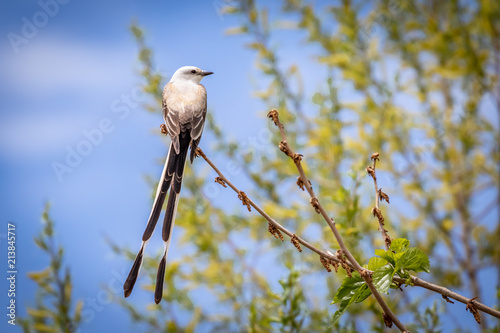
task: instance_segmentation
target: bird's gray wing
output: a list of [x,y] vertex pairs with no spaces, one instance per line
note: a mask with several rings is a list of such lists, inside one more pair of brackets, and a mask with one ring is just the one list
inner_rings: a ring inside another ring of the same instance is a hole
[[168,133],[172,141],[172,145],[176,153],[178,154],[180,149],[179,144],[179,135],[181,131],[180,123],[179,118],[180,111],[176,107],[176,101],[172,100],[172,96],[177,96],[175,87],[172,83],[168,83],[165,87],[163,91],[162,105],[164,120]]
[[206,90],[201,84],[199,88],[203,90],[201,96],[202,100],[201,105],[201,109],[197,112],[193,113],[192,125],[191,132],[191,145],[190,162],[193,163],[194,158],[196,149],[201,139],[204,127],[206,117],[207,109],[207,95]]

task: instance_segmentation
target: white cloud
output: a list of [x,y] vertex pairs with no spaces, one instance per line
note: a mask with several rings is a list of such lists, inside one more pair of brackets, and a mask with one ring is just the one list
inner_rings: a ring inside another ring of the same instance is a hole
[[17,159],[23,157],[36,158],[44,155],[49,152],[61,149],[61,144],[74,134],[71,133],[75,131],[75,119],[67,117],[65,118],[49,118],[35,117],[37,118],[22,116],[3,120],[0,125],[0,149],[5,158],[9,156]]
[[44,96],[60,89],[78,89],[78,91],[95,91],[106,90],[113,86],[122,85],[125,80],[129,82],[134,78],[133,67],[136,57],[136,50],[133,44],[129,45],[119,44],[98,45],[71,39],[51,38],[39,36],[31,40],[17,55],[10,49],[3,49],[0,53],[0,70],[3,74],[3,80],[9,84],[9,89],[21,90],[30,92],[30,97]]

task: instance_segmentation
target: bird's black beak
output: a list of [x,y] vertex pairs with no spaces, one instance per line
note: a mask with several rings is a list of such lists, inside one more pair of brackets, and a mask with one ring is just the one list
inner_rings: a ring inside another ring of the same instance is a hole
[[213,74],[213,72],[206,71],[202,71],[201,75],[203,76],[207,76]]

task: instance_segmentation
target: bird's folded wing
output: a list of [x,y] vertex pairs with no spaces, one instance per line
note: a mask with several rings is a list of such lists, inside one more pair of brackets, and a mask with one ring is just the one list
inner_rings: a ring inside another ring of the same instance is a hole
[[176,153],[179,153],[179,141],[178,137],[181,131],[179,117],[180,108],[174,106],[180,104],[178,100],[172,98],[172,96],[177,96],[178,94],[175,87],[172,83],[168,83],[165,87],[163,91],[162,105],[164,120],[168,133],[172,141],[172,145]]

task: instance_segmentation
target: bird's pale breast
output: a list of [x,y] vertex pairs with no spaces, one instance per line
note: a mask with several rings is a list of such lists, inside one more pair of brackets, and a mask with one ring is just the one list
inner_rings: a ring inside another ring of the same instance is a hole
[[201,116],[206,107],[206,90],[202,85],[190,83],[169,83],[166,93],[166,104],[169,109],[179,112],[179,124],[184,125],[192,122],[193,118],[197,118]]

